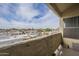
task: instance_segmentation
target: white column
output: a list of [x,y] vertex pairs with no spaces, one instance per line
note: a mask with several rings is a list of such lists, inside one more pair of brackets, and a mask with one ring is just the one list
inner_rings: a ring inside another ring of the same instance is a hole
[[63,37],[64,26],[64,23],[63,18],[60,18],[60,29],[59,29],[62,34]]

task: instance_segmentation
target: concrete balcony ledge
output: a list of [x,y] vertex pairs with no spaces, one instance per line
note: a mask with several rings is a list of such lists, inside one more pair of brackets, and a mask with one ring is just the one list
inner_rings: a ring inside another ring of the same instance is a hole
[[35,38],[31,39],[29,39],[17,42],[13,42],[12,44],[6,44],[8,45],[4,44],[4,45],[0,47],[0,53],[8,53],[8,55],[29,55],[29,56],[33,55],[37,56],[35,55],[44,55],[42,56],[47,55],[52,55],[54,52],[58,47],[61,43],[62,42],[62,38],[61,33],[56,33],[58,34],[47,35]]
[[[16,39],[16,40],[12,40],[10,39],[10,40],[7,40],[8,41],[4,40],[4,42],[3,41],[0,42],[0,49],[4,49],[4,48],[7,48],[12,46],[14,46],[19,44],[23,44],[28,42],[34,41],[34,40],[41,40],[42,39],[50,36],[52,36],[60,33],[54,33],[54,34],[50,34],[50,35],[43,35],[43,36],[38,36],[38,37],[30,38],[30,39],[26,39],[26,38],[24,38],[20,40],[18,39],[18,40]],[[17,41],[16,41],[17,40]]]
[[73,44],[79,44],[79,40],[78,39],[68,38],[63,38],[63,41],[66,46],[69,46],[69,48],[73,48]]

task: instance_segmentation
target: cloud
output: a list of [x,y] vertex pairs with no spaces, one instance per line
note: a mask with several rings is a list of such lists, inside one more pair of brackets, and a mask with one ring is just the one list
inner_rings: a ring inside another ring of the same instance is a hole
[[10,20],[12,18],[16,18],[16,13],[17,5],[16,4],[4,3],[0,3],[0,17],[2,17],[8,20]]
[[4,18],[0,18],[0,28],[7,28],[11,26],[9,22]]
[[47,13],[42,17],[38,18],[33,18],[33,21],[31,22],[36,23],[44,23],[45,25],[45,23],[50,21],[51,20],[55,19],[56,17],[58,20],[58,15],[57,17],[55,13],[54,15],[54,12],[49,9]]
[[16,14],[22,18],[22,20],[32,20],[32,16],[33,17],[39,14],[38,10],[35,10],[32,5],[33,4],[19,4],[19,8],[17,9]]
[[2,24],[0,25],[9,24],[9,22],[3,18],[0,18],[0,24]]
[[14,29],[15,28],[27,28],[26,24],[24,22],[20,22],[19,20],[19,22],[15,20],[13,20],[10,22]]
[[19,21],[19,22],[15,20],[8,21],[4,18],[0,18],[0,28],[19,28],[17,29],[24,28],[29,28],[29,27],[26,23],[22,22]]
[[[53,27],[52,25],[56,24],[54,25],[59,25],[55,23],[58,21],[53,21],[59,18],[53,13],[55,12],[52,12],[49,8],[45,7],[44,8],[42,7],[43,5],[44,4],[40,5],[42,4],[36,4],[34,5],[35,4],[30,4],[26,3],[28,4],[23,3],[19,4],[12,4],[6,3],[8,4],[0,4],[0,28],[33,28],[31,27],[36,28],[42,28],[49,27]],[[36,5],[36,7],[36,8],[33,7]],[[46,6],[45,3],[44,6]],[[54,28],[55,27],[57,26],[54,26]]]

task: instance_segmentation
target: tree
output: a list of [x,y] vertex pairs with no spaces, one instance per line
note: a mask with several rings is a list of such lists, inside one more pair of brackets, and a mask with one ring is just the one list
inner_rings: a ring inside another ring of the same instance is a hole
[[46,28],[45,31],[52,31],[52,29],[48,28]]

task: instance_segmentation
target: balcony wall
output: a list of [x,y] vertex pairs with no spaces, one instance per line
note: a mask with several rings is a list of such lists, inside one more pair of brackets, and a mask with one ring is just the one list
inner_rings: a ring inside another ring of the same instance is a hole
[[14,45],[3,49],[1,47],[0,51],[0,55],[5,55],[18,56],[45,56],[46,55],[51,56],[61,43],[62,41],[62,37],[60,33],[59,34],[51,35],[46,37],[40,38],[36,40],[29,41],[25,43],[19,44]]
[[63,37],[67,38],[78,39],[79,41],[79,28],[64,28],[64,33]]

